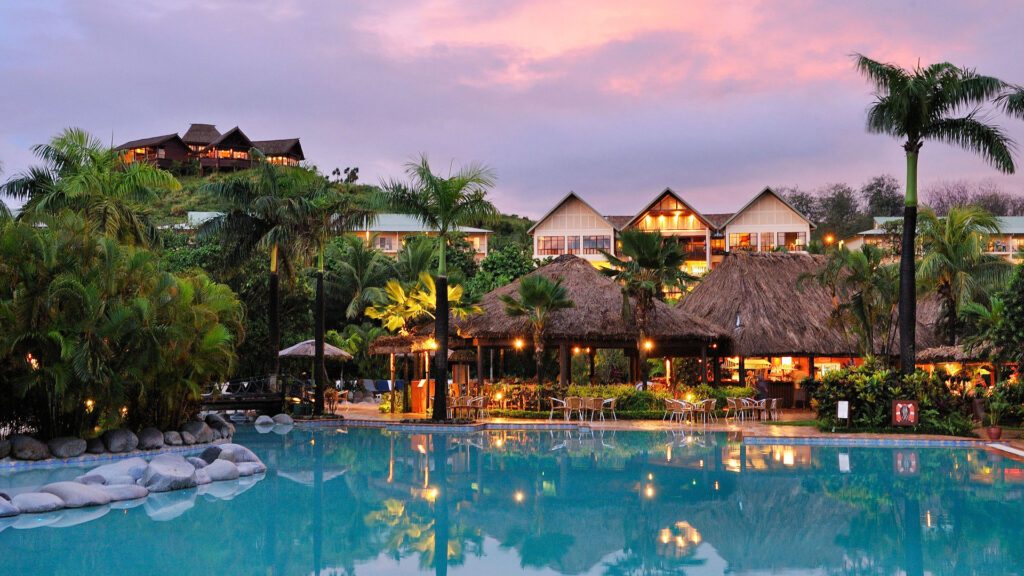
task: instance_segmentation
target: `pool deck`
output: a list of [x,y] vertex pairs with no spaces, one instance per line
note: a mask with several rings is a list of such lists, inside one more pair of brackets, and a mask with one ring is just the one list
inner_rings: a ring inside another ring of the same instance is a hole
[[[593,430],[650,431],[693,430],[733,433],[752,444],[778,443],[848,446],[896,446],[983,447],[987,445],[994,449],[1003,450],[998,446],[973,437],[957,437],[923,434],[898,434],[823,432],[814,426],[786,425],[787,421],[803,421],[813,419],[813,413],[809,411],[784,410],[778,422],[734,421],[691,425],[655,420],[614,420],[596,421],[495,418],[479,418],[474,424],[457,426],[401,423],[406,418],[427,418],[426,414],[400,414],[380,413],[376,404],[347,404],[336,412],[345,419],[319,422],[295,421],[299,427],[356,426],[379,427],[402,431],[421,430],[425,432],[444,431],[471,431],[515,428],[555,430],[585,428]],[[1021,455],[1003,451],[1012,458],[1024,457],[1024,441],[1017,439],[1005,439],[1000,445],[1021,451]]]

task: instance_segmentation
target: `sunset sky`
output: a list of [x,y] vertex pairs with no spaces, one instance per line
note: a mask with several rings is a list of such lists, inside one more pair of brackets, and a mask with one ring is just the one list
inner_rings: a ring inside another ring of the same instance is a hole
[[[877,173],[904,174],[902,151],[897,140],[864,133],[864,111],[871,101],[870,87],[854,72],[850,55],[855,52],[906,66],[943,60],[1024,84],[1024,5],[1016,1],[714,1],[410,0],[351,2],[295,0],[17,1],[0,2],[0,156],[5,178],[33,163],[29,148],[68,126],[80,126],[113,143],[183,130],[192,122],[215,123],[222,131],[238,125],[253,139],[301,137],[307,158],[327,173],[335,167],[359,166],[363,182],[400,175],[403,162],[425,151],[438,169],[475,160],[492,166],[500,177],[493,199],[502,211],[537,217],[571,189],[607,213],[631,213],[668,185],[706,212],[736,209],[764,185],[798,185],[809,190],[835,181],[858,185]],[[938,180],[995,178],[1007,191],[1024,192],[1024,176],[1000,176],[972,154],[929,143],[922,152],[921,179],[925,186]],[[1001,117],[997,119],[1017,141],[1024,141],[1024,123]]]

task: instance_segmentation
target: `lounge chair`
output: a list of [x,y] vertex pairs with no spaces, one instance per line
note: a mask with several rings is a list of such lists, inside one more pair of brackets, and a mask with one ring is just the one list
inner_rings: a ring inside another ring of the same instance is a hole
[[549,414],[549,420],[553,420],[553,415],[555,411],[563,412],[563,418],[566,410],[566,401],[564,400],[552,397],[549,397],[549,399],[551,406]]
[[615,410],[617,402],[617,398],[607,398],[602,401],[602,410],[601,408],[602,416],[601,420],[604,420],[604,416],[603,414],[605,410],[609,410],[613,419],[613,420],[617,421],[617,416]]

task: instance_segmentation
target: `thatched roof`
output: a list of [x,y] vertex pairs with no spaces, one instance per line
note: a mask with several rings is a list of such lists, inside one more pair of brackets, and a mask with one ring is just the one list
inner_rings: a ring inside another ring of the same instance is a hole
[[197,144],[206,145],[221,137],[220,132],[211,124],[207,124],[193,123],[182,137],[183,141],[189,144]]
[[[306,340],[280,351],[278,357],[292,357],[311,358],[315,356],[315,340]],[[328,358],[344,360],[348,360],[352,359],[352,355],[347,352],[328,343],[324,343],[324,356]]]
[[300,160],[305,158],[298,138],[291,138],[289,139],[266,140],[252,141],[252,146],[258,149],[268,156],[279,156],[290,155],[295,157]]
[[374,355],[397,354],[410,354],[413,350],[413,346],[418,343],[422,338],[412,335],[393,334],[395,335],[383,335],[372,341],[368,349],[370,354]]
[[[606,344],[610,347],[628,346],[636,341],[637,327],[622,320],[623,297],[620,287],[616,282],[602,274],[587,261],[572,255],[562,255],[527,276],[538,275],[561,280],[575,306],[552,314],[546,330],[547,341],[555,342]],[[519,337],[530,339],[532,331],[527,318],[507,316],[501,296],[518,294],[520,279],[485,295],[480,302],[483,313],[455,322],[458,335],[463,338],[500,342]],[[727,334],[707,321],[661,302],[657,302],[649,335],[657,346],[683,346],[697,349],[701,344],[716,340],[728,342]]]
[[[744,356],[859,356],[856,338],[847,335],[832,319],[833,302],[830,293],[813,281],[805,281],[801,291],[796,287],[801,275],[817,273],[825,263],[825,256],[800,253],[761,253],[731,252],[680,304],[683,310],[720,326],[733,336],[735,353]],[[918,347],[923,348],[935,344],[933,325],[936,306],[931,299],[920,299],[918,314]]]
[[958,345],[947,345],[935,346],[924,349],[917,352],[917,363],[957,362],[987,362],[986,353],[992,349],[991,344],[986,343],[973,347],[969,347]]
[[[170,134],[135,140],[123,143],[116,148],[118,150],[125,150],[135,148],[158,146],[174,139],[179,139],[178,135],[176,133]],[[184,148],[184,143],[181,144]]]

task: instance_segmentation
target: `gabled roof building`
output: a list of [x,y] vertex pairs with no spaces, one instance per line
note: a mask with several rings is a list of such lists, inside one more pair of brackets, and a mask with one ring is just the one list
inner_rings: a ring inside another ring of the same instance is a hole
[[295,166],[305,159],[301,145],[298,138],[253,141],[237,126],[222,134],[213,124],[192,123],[183,135],[173,134],[130,141],[116,147],[123,152],[126,162],[149,162],[165,169],[194,160],[198,163],[200,173],[214,171],[246,169],[252,166],[251,151],[256,149],[262,152],[267,162],[275,164]]

